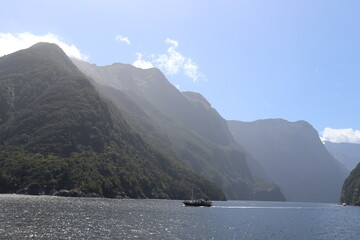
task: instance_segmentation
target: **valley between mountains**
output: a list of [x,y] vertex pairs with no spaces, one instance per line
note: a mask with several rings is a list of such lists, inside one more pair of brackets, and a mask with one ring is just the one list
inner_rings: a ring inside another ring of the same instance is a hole
[[[342,186],[351,169],[332,155],[320,139],[315,129],[305,121],[291,122],[281,119],[269,119],[252,122],[226,121],[201,94],[193,92],[181,92],[169,82],[161,71],[155,68],[143,70],[127,64],[116,63],[108,66],[99,66],[75,59],[71,59],[55,44],[39,43],[31,47],[0,58],[0,193],[49,194],[57,195],[66,192],[73,196],[91,196],[121,198],[143,198],[188,199],[193,191],[196,198],[275,201],[338,202],[340,197],[348,199],[351,193],[341,193]],[[358,175],[352,172],[352,181],[358,181]],[[353,197],[352,205],[360,198]],[[347,184],[353,186],[349,179]],[[351,161],[352,167],[357,164]]]

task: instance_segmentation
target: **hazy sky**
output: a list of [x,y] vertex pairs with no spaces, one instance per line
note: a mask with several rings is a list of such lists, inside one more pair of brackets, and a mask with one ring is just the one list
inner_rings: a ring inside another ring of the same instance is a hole
[[[202,93],[225,119],[248,121],[267,118],[283,118],[290,121],[305,120],[312,124],[320,133],[326,128],[325,134],[329,139],[340,136],[345,141],[360,142],[360,113],[357,106],[360,101],[360,1],[333,0],[238,0],[204,1],[172,0],[92,1],[19,1],[15,0],[9,1],[0,0],[1,5],[0,24],[0,55],[7,54],[40,39],[51,39],[63,45],[71,55],[99,65],[105,65],[117,62],[128,63],[143,67],[155,66],[160,68],[172,83],[182,91],[190,90]],[[343,131],[333,129],[348,129]]]

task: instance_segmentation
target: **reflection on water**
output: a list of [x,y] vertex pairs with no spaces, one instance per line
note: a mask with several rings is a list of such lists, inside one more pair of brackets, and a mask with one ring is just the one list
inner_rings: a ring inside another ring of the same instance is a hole
[[69,198],[42,196],[0,195],[0,239],[24,239],[28,238],[57,239],[263,239],[357,239],[359,235],[360,207],[344,207],[332,204],[292,203],[239,201],[213,202],[214,206],[210,208],[183,207],[182,201],[158,200],[125,200],[107,199]]

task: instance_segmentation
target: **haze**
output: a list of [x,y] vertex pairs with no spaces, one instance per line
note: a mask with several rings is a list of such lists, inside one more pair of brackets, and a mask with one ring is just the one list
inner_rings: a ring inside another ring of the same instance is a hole
[[56,42],[70,55],[101,65],[111,64],[115,62],[129,63],[139,67],[148,68],[152,66],[158,67],[164,72],[171,83],[182,91],[193,91],[202,93],[225,119],[248,121],[269,118],[282,118],[290,121],[305,120],[311,123],[321,135],[327,127],[323,137],[334,142],[360,142],[360,115],[351,107],[359,100],[359,43],[360,31],[356,26],[360,19],[358,12],[359,1],[289,1],[285,0],[273,1],[155,1],[69,1],[64,1],[3,1],[2,6],[3,11],[0,17],[0,55],[8,54],[21,48],[25,48],[39,41],[47,41]]

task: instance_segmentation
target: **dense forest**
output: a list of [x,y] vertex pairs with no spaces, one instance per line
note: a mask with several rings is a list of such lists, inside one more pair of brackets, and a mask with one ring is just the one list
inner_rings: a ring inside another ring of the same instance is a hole
[[352,205],[360,206],[360,163],[359,163],[356,168],[352,170],[350,174],[345,181],[343,187],[340,201],[347,204]]
[[139,134],[135,133],[117,108],[100,96],[86,76],[82,74],[58,46],[46,43],[39,43],[30,48],[0,58],[0,192],[13,192],[33,194],[55,194],[62,190],[72,191],[73,195],[84,196],[185,199],[190,197],[192,189],[202,197],[221,200],[225,199],[224,193],[218,186],[195,173],[178,159],[175,154],[155,147],[144,140]]

